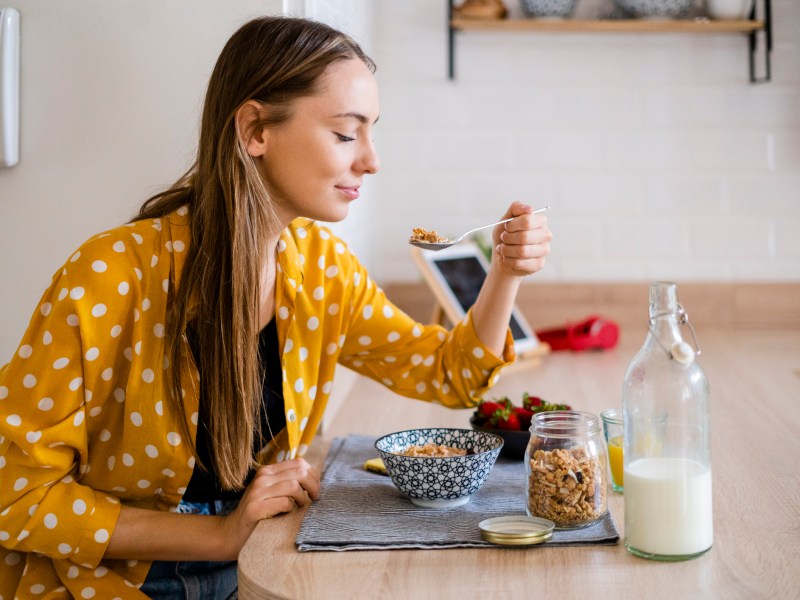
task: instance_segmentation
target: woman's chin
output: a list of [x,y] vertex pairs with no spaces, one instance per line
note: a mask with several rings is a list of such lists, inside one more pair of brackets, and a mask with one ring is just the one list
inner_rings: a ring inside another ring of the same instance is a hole
[[315,216],[314,220],[333,223],[340,222],[344,220],[349,215],[349,208],[347,205],[342,207],[337,207],[333,210],[326,211]]

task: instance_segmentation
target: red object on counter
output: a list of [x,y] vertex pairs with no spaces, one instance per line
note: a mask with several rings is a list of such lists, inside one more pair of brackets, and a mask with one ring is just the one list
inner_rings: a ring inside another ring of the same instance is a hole
[[574,323],[567,323],[565,327],[535,331],[540,341],[547,343],[553,351],[564,350],[582,351],[587,350],[600,350],[613,348],[617,344],[619,337],[619,326],[615,322],[593,314],[582,321]]

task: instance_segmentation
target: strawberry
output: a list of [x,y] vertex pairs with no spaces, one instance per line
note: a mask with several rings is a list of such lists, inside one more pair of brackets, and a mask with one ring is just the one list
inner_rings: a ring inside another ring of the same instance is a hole
[[507,407],[497,411],[491,416],[491,422],[497,429],[517,431],[521,430],[521,426],[517,415],[511,407]]
[[523,407],[530,410],[533,410],[533,407],[541,406],[544,402],[540,397],[536,396],[530,396],[526,391],[523,395]]
[[512,410],[517,416],[518,420],[520,424],[520,429],[524,431],[530,428],[533,415],[533,411],[527,409],[523,407],[513,407]]
[[566,404],[552,404],[541,398],[524,392],[522,396],[522,407],[517,406],[506,396],[489,400],[481,400],[473,414],[473,421],[476,425],[510,431],[526,431],[530,428],[533,416],[541,412],[564,410],[571,410],[571,406]]
[[543,412],[562,410],[571,410],[571,406],[566,404],[552,404],[537,396],[531,396],[527,392],[523,394],[523,407],[531,411],[535,414]]
[[474,419],[479,424],[487,423],[495,412],[507,408],[510,404],[510,400],[505,397],[498,399],[494,399],[490,401],[485,400],[481,400],[474,413]]
[[534,412],[555,411],[572,410],[571,406],[566,404],[552,404],[545,402],[543,404],[535,409]]
[[487,418],[491,417],[492,414],[498,410],[502,410],[505,406],[505,405],[492,401],[483,401],[478,405],[477,410],[477,414]]

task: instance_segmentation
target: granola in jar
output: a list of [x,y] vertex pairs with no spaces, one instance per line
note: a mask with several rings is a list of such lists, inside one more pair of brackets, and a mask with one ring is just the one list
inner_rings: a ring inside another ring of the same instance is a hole
[[600,520],[607,513],[606,453],[599,421],[595,415],[574,411],[556,411],[535,415],[531,430],[531,439],[526,451],[527,495],[526,502],[528,515],[549,519],[554,522],[557,528],[565,529],[587,526]]

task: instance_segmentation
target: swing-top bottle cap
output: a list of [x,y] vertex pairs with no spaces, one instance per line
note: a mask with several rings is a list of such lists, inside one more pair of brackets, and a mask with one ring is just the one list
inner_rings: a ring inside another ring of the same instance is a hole
[[689,364],[693,362],[695,358],[695,351],[687,342],[683,341],[676,343],[672,346],[671,351],[672,357],[678,362],[682,364]]

